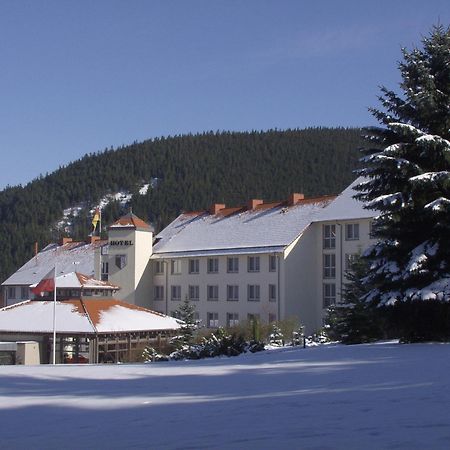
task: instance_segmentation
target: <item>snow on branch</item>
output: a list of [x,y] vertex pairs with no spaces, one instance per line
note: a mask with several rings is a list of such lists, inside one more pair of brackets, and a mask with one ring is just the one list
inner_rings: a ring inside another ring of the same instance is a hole
[[393,122],[388,124],[389,128],[390,128],[395,132],[404,136],[416,139],[419,137],[423,136],[427,133],[425,133],[412,125],[398,122]]
[[434,212],[438,212],[445,211],[449,209],[450,209],[450,200],[444,197],[441,197],[425,205],[424,209],[430,210]]
[[403,207],[405,204],[402,192],[396,192],[398,193],[383,195],[379,196],[374,199],[366,203],[367,208],[372,209],[377,209],[379,210],[389,208],[400,205]]
[[441,171],[437,172],[429,172],[425,173],[409,178],[409,182],[416,184],[437,184],[450,179],[450,172],[446,171]]
[[407,300],[434,300],[448,302],[450,301],[450,276],[447,275],[433,282],[424,288],[418,289],[411,288],[405,293]]

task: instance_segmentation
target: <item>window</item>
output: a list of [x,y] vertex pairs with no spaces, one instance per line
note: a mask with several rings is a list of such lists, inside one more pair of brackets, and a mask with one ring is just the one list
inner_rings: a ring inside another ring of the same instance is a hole
[[194,301],[198,301],[199,299],[199,286],[197,285],[190,285],[189,288],[189,300]]
[[258,285],[248,285],[248,301],[259,301],[260,299],[260,286]]
[[154,287],[154,300],[156,301],[160,301],[164,299],[164,286],[160,286],[156,285]]
[[181,260],[171,260],[171,274],[181,274]]
[[101,280],[104,281],[108,281],[109,267],[109,263],[107,262],[102,262],[101,267]]
[[218,258],[208,258],[207,263],[207,272],[210,273],[218,273],[219,271],[219,262]]
[[248,315],[247,313],[247,319],[249,322],[253,322],[255,321],[259,322],[260,320],[260,314],[253,314],[249,313]]
[[155,264],[155,274],[164,274],[164,261],[160,260],[157,260]]
[[277,263],[277,259],[275,255],[269,255],[269,270],[270,272],[274,272],[276,271]]
[[334,249],[336,245],[335,241],[336,237],[336,226],[334,225],[323,225],[323,248],[326,249]]
[[276,289],[276,285],[274,284],[269,284],[269,301],[274,302],[276,301],[277,296]]
[[227,285],[227,301],[238,301],[239,299],[239,286],[237,285]]
[[198,274],[199,272],[199,260],[197,259],[190,259],[189,262],[189,274]]
[[373,220],[370,220],[369,225],[369,237],[370,239],[374,239],[373,232],[374,234],[375,229],[375,225]]
[[326,278],[335,278],[336,274],[336,261],[335,254],[324,254],[323,257],[323,277]]
[[219,326],[218,313],[207,312],[207,327],[210,328],[216,328]]
[[218,301],[218,286],[216,285],[208,285],[207,288],[207,300],[210,301]]
[[198,325],[200,322],[200,316],[198,311],[194,311],[193,314],[193,319]]
[[115,262],[116,266],[120,269],[123,269],[127,264],[127,255],[116,255],[115,258]]
[[258,256],[249,256],[248,259],[248,272],[259,272],[260,270],[260,257]]
[[239,271],[239,261],[238,257],[231,257],[227,258],[227,272],[230,273],[238,273]]
[[323,286],[323,308],[326,308],[336,303],[336,287],[334,283],[324,283]]
[[16,288],[14,287],[8,287],[8,299],[15,299],[16,297]]
[[358,223],[355,223],[351,224],[346,224],[345,227],[345,236],[346,240],[359,240],[359,225]]
[[172,287],[171,285],[171,300],[176,301],[182,300],[181,299],[181,286],[177,285],[173,285]]
[[21,289],[21,298],[24,299],[28,299],[29,295],[29,288],[26,286],[22,286]]
[[236,326],[239,324],[239,317],[238,313],[227,313],[227,327],[231,327]]
[[345,254],[345,270],[348,271],[350,270],[351,266],[351,265],[355,260],[358,255],[359,254]]

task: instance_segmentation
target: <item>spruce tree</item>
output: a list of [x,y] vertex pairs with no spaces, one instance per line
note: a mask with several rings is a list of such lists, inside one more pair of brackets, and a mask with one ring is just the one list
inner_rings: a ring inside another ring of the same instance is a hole
[[345,275],[347,280],[341,296],[342,302],[336,304],[329,307],[327,311],[326,324],[325,328],[327,336],[333,341],[340,341],[346,344],[352,344],[370,342],[384,337],[383,330],[383,311],[371,305],[363,300],[364,295],[367,291],[366,285],[362,281],[367,273],[368,267],[368,261],[358,255],[350,264],[350,266]]
[[[380,99],[383,109],[372,109],[373,114],[382,126],[368,129],[366,138],[370,143],[362,160],[364,168],[358,172],[366,179],[356,188],[359,192],[356,197],[366,202],[368,208],[380,211],[374,223],[373,234],[378,241],[366,254],[371,263],[368,275],[363,279],[368,291],[364,296],[365,300],[380,306],[400,305],[404,315],[417,314],[416,308],[435,308],[429,304],[436,302],[450,303],[450,75],[450,28],[439,25],[432,28],[429,36],[422,39],[422,48],[416,48],[410,51],[403,49],[403,61],[398,64],[402,80],[400,84],[401,95],[382,86]],[[425,324],[417,335],[411,328],[419,326],[418,322],[404,316],[403,323],[409,323],[409,330],[403,328],[402,332],[407,335],[407,339],[420,340],[432,336],[425,331],[436,324]],[[450,336],[450,324],[441,323],[441,337]]]
[[177,348],[181,348],[184,346],[188,346],[192,344],[195,331],[198,327],[197,323],[194,317],[195,309],[195,305],[194,307],[186,297],[185,300],[180,305],[177,309],[177,318],[182,321],[179,335],[173,338],[170,342]]

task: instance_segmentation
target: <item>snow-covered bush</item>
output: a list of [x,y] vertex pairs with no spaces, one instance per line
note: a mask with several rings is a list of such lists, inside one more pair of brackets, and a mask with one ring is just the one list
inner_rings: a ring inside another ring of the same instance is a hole
[[150,362],[167,361],[169,360],[168,356],[157,352],[153,347],[148,346],[146,347],[145,347],[142,353],[142,358],[144,362]]
[[272,326],[271,334],[269,336],[269,344],[273,346],[277,346],[280,347],[284,345],[284,338],[283,334],[280,329],[275,322]]

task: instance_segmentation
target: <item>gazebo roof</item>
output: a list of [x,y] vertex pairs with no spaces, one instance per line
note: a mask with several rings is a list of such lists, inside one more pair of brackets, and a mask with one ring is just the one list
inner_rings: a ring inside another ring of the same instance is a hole
[[[66,334],[111,334],[118,333],[175,330],[180,328],[180,321],[173,318],[154,311],[114,299],[72,299],[56,302],[56,332]],[[53,301],[29,300],[24,302],[0,309],[0,333],[32,333],[47,334],[53,332]]]

